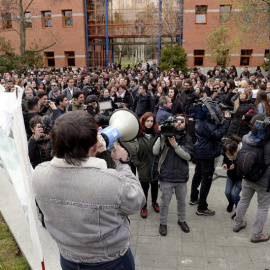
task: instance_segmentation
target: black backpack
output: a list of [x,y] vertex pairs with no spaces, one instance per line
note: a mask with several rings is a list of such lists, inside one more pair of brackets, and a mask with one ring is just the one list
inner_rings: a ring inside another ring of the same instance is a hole
[[263,145],[256,146],[252,146],[245,143],[244,143],[241,149],[238,153],[237,160],[237,172],[239,176],[240,177],[244,177],[247,181],[257,182],[261,177],[264,173],[266,167],[264,161],[264,150]]

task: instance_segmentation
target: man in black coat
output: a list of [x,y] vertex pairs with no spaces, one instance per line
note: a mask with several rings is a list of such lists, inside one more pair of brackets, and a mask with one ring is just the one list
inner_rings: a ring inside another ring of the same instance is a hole
[[[198,215],[211,216],[215,215],[215,211],[208,209],[207,198],[209,192],[211,187],[213,175],[215,170],[215,165],[214,167],[215,160],[221,153],[221,140],[226,133],[230,123],[226,120],[221,124],[217,124],[211,117],[209,112],[206,112],[205,118],[196,120],[195,129],[197,140],[194,146],[194,153],[196,157],[196,162],[195,173],[193,177],[191,191],[190,201],[190,205],[194,205],[198,203],[198,207],[196,212]],[[230,115],[227,111],[224,118],[229,119]],[[201,184],[200,193],[198,188]]]
[[147,92],[147,85],[143,84],[139,86],[138,90],[138,94],[135,98],[132,107],[132,111],[134,111],[136,115],[140,118],[144,113],[149,112],[154,112],[155,103],[154,99],[151,95],[151,94]]

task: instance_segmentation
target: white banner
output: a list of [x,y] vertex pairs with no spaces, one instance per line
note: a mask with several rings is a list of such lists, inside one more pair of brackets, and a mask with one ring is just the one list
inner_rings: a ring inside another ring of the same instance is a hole
[[35,202],[32,190],[32,175],[33,169],[30,163],[28,155],[28,148],[26,135],[22,112],[21,103],[23,91],[20,87],[16,87],[18,91],[9,93],[4,93],[0,91],[0,157],[21,203],[29,224],[30,230],[30,236],[34,248],[33,248],[41,263],[43,263],[43,254],[38,233],[37,216]]

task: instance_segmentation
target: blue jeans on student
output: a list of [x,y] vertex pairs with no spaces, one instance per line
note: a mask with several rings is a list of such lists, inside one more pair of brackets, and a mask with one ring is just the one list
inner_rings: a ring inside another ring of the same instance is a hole
[[135,264],[133,255],[130,249],[130,247],[123,256],[118,258],[118,259],[112,261],[99,263],[78,263],[70,261],[66,259],[60,254],[60,260],[61,266],[63,270],[115,270],[135,270]]
[[240,200],[240,195],[239,195],[242,189],[242,180],[234,182],[231,178],[227,177],[226,187],[225,190],[225,194],[229,202],[229,203],[233,203],[237,208],[237,205]]

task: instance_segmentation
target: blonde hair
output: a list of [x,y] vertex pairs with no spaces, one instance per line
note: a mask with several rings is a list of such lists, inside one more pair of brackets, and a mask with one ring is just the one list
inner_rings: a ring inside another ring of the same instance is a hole
[[[240,94],[242,93],[239,93],[239,97],[235,100],[234,105],[234,112],[235,114],[238,109],[240,104]],[[248,90],[245,89],[243,93],[245,93],[246,97],[245,101],[246,99],[247,101],[250,97]]]

